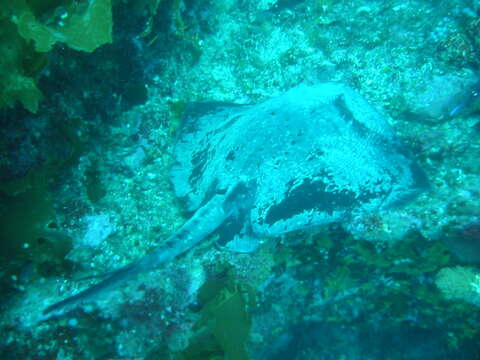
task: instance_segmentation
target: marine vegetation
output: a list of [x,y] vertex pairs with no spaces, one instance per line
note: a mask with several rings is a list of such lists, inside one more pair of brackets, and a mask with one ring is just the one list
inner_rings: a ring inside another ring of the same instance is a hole
[[78,1],[74,0],[20,0],[16,1],[2,0],[0,4],[0,48],[3,55],[0,61],[0,81],[5,85],[0,91],[0,107],[12,107],[18,101],[29,111],[36,112],[42,95],[36,84],[36,79],[48,61],[48,53],[56,43],[63,43],[72,49],[88,52],[92,52],[101,45],[112,42],[112,25],[111,0]]

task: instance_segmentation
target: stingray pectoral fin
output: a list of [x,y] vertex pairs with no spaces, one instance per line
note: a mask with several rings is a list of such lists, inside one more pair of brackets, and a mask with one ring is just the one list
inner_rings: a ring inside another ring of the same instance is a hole
[[126,266],[115,271],[106,279],[74,295],[56,303],[46,308],[43,312],[45,314],[55,313],[60,314],[70,310],[83,303],[91,301],[103,294],[118,287],[118,286],[144,272],[152,270],[164,263],[187,251],[214,231],[232,212],[237,210],[235,206],[226,206],[236,201],[238,190],[237,193],[233,190],[223,194],[216,194],[205,205],[198,209],[192,217],[174,234],[163,244],[151,253],[140,259]]

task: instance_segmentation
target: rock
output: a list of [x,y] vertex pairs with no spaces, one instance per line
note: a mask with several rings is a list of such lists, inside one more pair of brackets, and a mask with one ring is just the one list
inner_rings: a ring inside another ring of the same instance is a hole
[[473,72],[469,72],[465,77],[449,74],[438,76],[434,76],[423,92],[419,93],[411,102],[412,112],[417,115],[433,120],[441,120],[449,117],[452,110],[466,100],[470,94],[470,89],[480,80]]

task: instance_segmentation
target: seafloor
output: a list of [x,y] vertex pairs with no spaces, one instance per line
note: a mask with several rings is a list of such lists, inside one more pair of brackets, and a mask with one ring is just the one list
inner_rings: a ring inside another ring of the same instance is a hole
[[[17,1],[2,0],[0,14],[0,132],[0,227],[0,359],[81,359],[314,360],[480,359],[480,109],[476,99],[480,86],[480,2],[476,0],[429,1],[423,0],[351,1],[313,0],[113,0],[85,0]],[[151,251],[185,222],[189,215],[174,194],[169,177],[174,147],[184,108],[191,102],[210,101],[241,104],[258,103],[303,82],[342,82],[354,88],[386,117],[429,179],[429,189],[407,205],[308,230],[292,232],[278,239],[266,239],[254,253],[227,252],[211,238],[177,259],[61,316],[42,316],[44,308],[100,280],[89,277],[117,269]],[[60,36],[79,15],[86,14],[97,6],[102,25],[80,34]],[[30,8],[39,25],[51,30],[57,42],[41,47],[34,27],[21,27]],[[114,20],[106,23],[109,10]]]

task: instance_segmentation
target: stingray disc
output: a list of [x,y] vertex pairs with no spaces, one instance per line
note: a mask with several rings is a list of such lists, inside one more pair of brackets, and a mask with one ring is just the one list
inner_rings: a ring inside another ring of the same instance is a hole
[[283,94],[255,105],[213,104],[199,104],[186,112],[184,125],[175,152],[177,163],[172,170],[172,179],[177,196],[185,199],[189,210],[194,211],[209,200],[214,194],[231,188],[241,182],[255,184],[249,188],[251,202],[245,208],[244,216],[237,221],[236,229],[246,229],[255,236],[276,235],[298,229],[347,219],[352,216],[397,204],[413,197],[426,185],[424,176],[404,150],[385,119],[356,92],[347,86],[335,82],[312,85],[299,85]]

